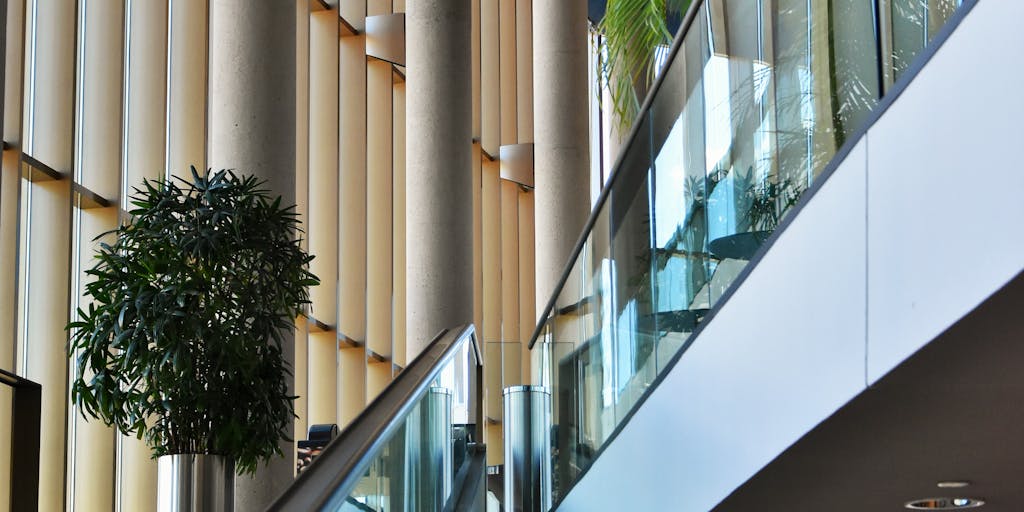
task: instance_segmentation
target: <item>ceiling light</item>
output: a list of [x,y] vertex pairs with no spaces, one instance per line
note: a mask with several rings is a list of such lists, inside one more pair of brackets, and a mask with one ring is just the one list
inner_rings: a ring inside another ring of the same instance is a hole
[[940,488],[961,488],[968,487],[971,483],[967,481],[942,481],[935,484]]
[[960,510],[981,507],[986,503],[983,500],[974,498],[961,497],[929,498],[911,501],[904,504],[905,508],[915,510]]

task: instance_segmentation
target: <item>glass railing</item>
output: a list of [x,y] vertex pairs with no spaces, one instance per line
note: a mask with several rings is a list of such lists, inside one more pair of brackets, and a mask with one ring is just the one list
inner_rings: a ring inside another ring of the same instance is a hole
[[707,313],[720,302],[737,277],[841,148],[862,129],[883,95],[890,90],[961,3],[954,0],[776,0],[720,0],[695,2],[688,11],[666,66],[650,94],[569,265],[531,340],[532,358],[541,384],[552,387],[555,500],[572,486],[659,374],[683,347]]
[[273,506],[271,510],[304,511],[440,511],[453,508],[474,481],[482,486],[486,467],[482,447],[481,354],[472,325],[442,333],[331,443]]

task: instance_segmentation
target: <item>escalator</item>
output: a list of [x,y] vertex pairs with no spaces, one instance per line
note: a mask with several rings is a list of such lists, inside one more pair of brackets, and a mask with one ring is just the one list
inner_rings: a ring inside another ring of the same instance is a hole
[[472,326],[462,326],[439,333],[421,354],[332,442],[327,446],[316,460],[269,509],[277,511],[370,511],[401,510],[436,511],[483,510],[486,490],[486,466],[482,435],[482,373],[480,347]]
[[[683,19],[680,32],[530,342],[536,384],[550,390],[549,457],[555,510],[665,509],[665,494],[679,497],[672,510],[710,510],[799,439],[957,319],[925,315],[927,300],[911,301],[898,317],[902,289],[890,282],[928,267],[917,262],[938,257],[883,231],[882,224],[902,226],[907,237],[930,228],[927,218],[915,225],[917,210],[946,215],[936,198],[960,196],[932,185],[945,162],[902,166],[869,159],[866,139],[873,130],[872,156],[893,145],[903,134],[874,127],[884,115],[912,117],[893,105],[978,2],[969,0],[694,1]],[[485,510],[486,470],[482,444],[481,349],[470,326],[443,332],[289,489],[272,510]],[[954,295],[962,315],[1021,270],[1020,250],[993,235],[985,275],[965,287],[953,279],[932,281],[967,291]],[[964,211],[992,210],[988,218],[1024,220],[999,186],[999,200],[960,209],[946,220],[968,216]],[[877,209],[891,206],[902,218],[881,217]],[[886,320],[903,336],[886,339]],[[908,327],[897,322],[917,314],[921,321]],[[913,114],[919,119],[940,109],[921,108]],[[1002,171],[1006,182],[1021,183],[1018,175]],[[971,150],[977,159],[988,153],[979,146]],[[948,313],[950,300],[933,308]],[[935,135],[944,119],[927,127]]]

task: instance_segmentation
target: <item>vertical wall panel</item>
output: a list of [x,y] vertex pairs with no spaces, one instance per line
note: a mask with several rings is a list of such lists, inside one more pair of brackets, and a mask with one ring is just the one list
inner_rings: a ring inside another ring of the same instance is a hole
[[[340,44],[340,84],[341,98],[339,109],[343,114],[340,120],[339,156],[340,160],[340,179],[337,197],[340,204],[339,249],[339,312],[338,333],[356,341],[366,340],[366,245],[367,241],[366,220],[366,160],[367,156],[366,141],[366,61],[364,36],[341,37]],[[363,23],[361,15],[358,19],[346,18],[353,23]]]
[[[69,414],[69,495],[72,511],[110,510],[114,509],[116,432],[96,419],[85,420],[76,406]],[[117,227],[118,211],[116,206],[75,211],[76,222],[75,229],[78,233],[78,248],[73,257],[75,270],[79,277],[79,286],[74,292],[79,298],[78,307],[85,307],[87,298],[83,297],[86,283],[83,272],[94,264],[93,255],[99,244],[91,241],[97,236]],[[105,241],[112,244],[112,239],[108,236]]]
[[473,146],[473,162],[472,177],[473,199],[473,252],[474,312],[473,319],[478,335],[482,337],[483,319],[484,315],[483,308],[483,235],[482,208],[482,163],[481,146],[476,142]]
[[472,93],[473,97],[472,102],[472,131],[474,140],[479,141],[481,136],[481,47],[480,43],[481,39],[481,0],[471,0],[471,67]]
[[308,336],[308,371],[309,375],[307,387],[308,419],[309,424],[335,423],[337,415],[337,387],[336,383],[337,365],[337,349],[335,333],[331,332],[310,332]]
[[516,99],[518,85],[516,75],[517,48],[516,35],[516,0],[499,0],[499,80],[500,110],[500,145],[517,143],[518,132],[517,127],[518,116],[517,112]]
[[493,155],[497,155],[501,140],[501,131],[500,116],[501,102],[499,90],[499,17],[498,0],[480,0],[480,47],[481,77],[481,144],[484,152]]
[[[123,130],[124,162],[120,203],[122,208],[128,208],[128,197],[134,187],[140,186],[143,179],[155,179],[164,175],[166,162],[166,134],[167,54],[168,3],[162,0],[131,0],[127,5],[126,19],[125,81],[124,126]],[[120,436],[118,443],[118,471],[115,509],[120,511],[149,510],[156,508],[156,462],[150,458],[150,450],[143,441],[133,436]]]
[[189,177],[189,166],[195,166],[199,170],[204,170],[206,165],[206,111],[208,6],[206,0],[169,0],[168,88],[167,129],[167,148],[166,167],[168,175]]
[[[121,162],[122,59],[124,11],[123,3],[115,0],[89,0],[79,4],[77,77],[78,81],[75,173],[76,181],[105,198],[112,200],[119,195]],[[114,508],[116,433],[98,420],[85,420],[75,406],[69,415],[69,499],[72,510],[109,510]],[[74,292],[76,307],[85,306],[84,287],[84,271],[93,265],[94,237],[117,227],[117,201],[111,207],[73,212],[77,221],[72,228],[78,239],[73,257],[73,281],[80,284]]]
[[532,15],[532,0],[516,0],[516,83],[517,143],[533,142],[533,84],[532,61],[533,54]]
[[512,343],[520,341],[519,322],[519,270],[518,261],[519,257],[518,194],[519,187],[516,183],[501,179],[500,186],[500,238],[501,280],[500,284],[501,304],[501,342]]
[[365,350],[361,348],[348,348],[338,351],[338,370],[340,386],[338,390],[338,411],[336,422],[342,428],[358,415],[366,405],[366,376],[367,368]]
[[[336,192],[338,185],[338,155],[337,144],[338,130],[337,87],[338,61],[338,27],[336,11],[318,11],[310,15],[310,98],[315,99],[317,108],[310,108],[309,123],[309,166],[308,183],[309,223],[307,230],[309,249],[315,256],[310,269],[320,278],[321,284],[311,290],[311,315],[327,325],[336,324],[337,257],[338,207]],[[326,357],[326,353],[318,356],[311,352],[311,357]]]
[[[21,142],[21,93],[22,89],[23,21],[24,10],[22,2],[7,2],[6,6],[3,89],[3,115],[2,124],[3,140],[13,144],[15,148],[3,151],[0,163],[0,263],[0,311],[0,367],[8,371],[15,371],[15,332],[17,307],[15,297],[17,274],[15,262],[17,257],[18,190],[20,180],[19,159],[19,150]],[[10,476],[7,472],[10,465],[10,443],[0,442],[0,503],[8,503],[10,494]],[[0,396],[0,415],[12,408],[12,394],[3,392]],[[0,422],[0,440],[10,439],[10,422]]]
[[406,340],[408,334],[406,330],[406,299],[405,294],[406,272],[406,212],[405,208],[406,186],[405,173],[406,155],[405,132],[405,104],[406,90],[404,81],[394,84],[393,95],[393,112],[394,116],[393,127],[393,220],[393,292],[392,335],[393,339],[392,362],[402,367],[406,367]]
[[522,382],[532,384],[528,343],[536,323],[535,286],[534,237],[534,205],[532,192],[518,191],[519,215],[518,220],[519,236],[519,311],[520,319],[519,324],[520,332],[519,341],[521,342]]
[[143,179],[154,179],[164,175],[166,133],[167,58],[168,48],[167,44],[168,2],[161,0],[132,0],[128,3],[127,22],[128,48],[125,55],[126,90],[124,140],[125,153],[124,176],[125,190],[122,196],[122,207],[128,207],[126,200],[133,187],[139,187]]
[[[64,507],[65,449],[68,371],[65,349],[68,338],[62,327],[69,314],[69,263],[71,226],[70,219],[70,179],[24,184],[31,187],[31,201],[28,257],[32,260],[27,272],[27,291],[24,296],[26,312],[25,368],[19,368],[19,373],[42,385],[42,397],[40,439],[45,441],[40,444],[39,510],[59,510]],[[42,126],[37,120],[37,129]]]
[[[296,139],[296,177],[295,184],[297,212],[304,229],[308,229],[309,219],[309,111],[309,67],[310,63],[309,32],[310,19],[309,2],[297,0],[296,5]],[[305,439],[308,428],[308,405],[307,400],[308,378],[308,328],[306,320],[300,319],[296,323],[294,370],[294,392],[297,397],[294,404],[296,416],[294,430],[296,440]],[[308,236],[302,234],[302,248],[308,252]]]
[[[482,165],[481,186],[482,278],[483,314],[480,339],[483,345],[484,367],[484,405],[486,422],[485,435],[485,443],[494,446],[500,446],[502,408],[501,401],[501,259],[500,172],[498,162],[484,160]],[[501,450],[488,450],[488,464],[492,465],[502,461]]]
[[393,242],[392,238],[393,152],[393,76],[391,63],[370,58],[367,64],[367,110],[374,113],[367,116],[367,153],[366,168],[367,234],[366,253],[367,275],[366,301],[367,315],[366,347],[376,353],[386,357],[391,357]]
[[497,162],[483,161],[481,210],[482,234],[483,323],[480,329],[484,342],[496,342],[501,340],[501,289],[500,285],[501,271],[501,234],[499,166]]
[[[41,436],[40,467],[39,510],[58,510],[64,506],[67,364],[64,348],[68,339],[62,327],[68,316],[69,297],[70,222],[70,179],[22,185],[30,188],[22,199],[30,199],[28,214],[31,224],[25,225],[21,235],[25,258],[32,260],[25,270],[25,286],[19,289],[24,306],[22,356],[25,366],[17,368],[20,373],[42,385],[42,411]],[[26,116],[29,129],[27,152],[39,160],[65,173],[71,172],[72,159],[75,27],[74,11],[66,9],[66,3],[53,0],[33,0],[28,23],[31,28],[30,73],[26,78],[27,93],[31,99]]]
[[114,199],[119,196],[120,180],[123,64],[124,8],[122,0],[89,0],[80,4],[81,19],[79,75],[80,93],[77,106],[79,115],[76,148],[78,181],[90,190],[107,199]]
[[[308,143],[308,224],[306,228],[309,251],[315,256],[310,269],[320,278],[321,284],[311,290],[311,315],[326,325],[336,324],[338,205],[336,195],[338,184],[338,159],[337,140],[338,134],[337,85],[338,63],[338,31],[337,10],[311,12],[309,24],[309,96],[311,102],[316,101],[316,108],[310,108]],[[337,413],[337,393],[336,376],[337,342],[335,332],[319,332],[308,335],[308,349],[307,403],[309,423],[334,423]]]

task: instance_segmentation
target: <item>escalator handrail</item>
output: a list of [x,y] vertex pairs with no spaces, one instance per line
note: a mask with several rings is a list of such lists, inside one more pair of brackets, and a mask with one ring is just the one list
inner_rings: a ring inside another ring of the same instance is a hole
[[[363,475],[365,468],[398,428],[446,365],[462,349],[464,342],[469,342],[476,357],[477,385],[478,391],[482,356],[473,325],[469,324],[441,331],[430,343],[360,415],[344,428],[339,436],[324,448],[322,453],[267,510],[298,511],[320,510],[330,504],[338,489],[352,489]],[[474,399],[476,428],[482,428],[482,407],[480,395],[477,391]]]

